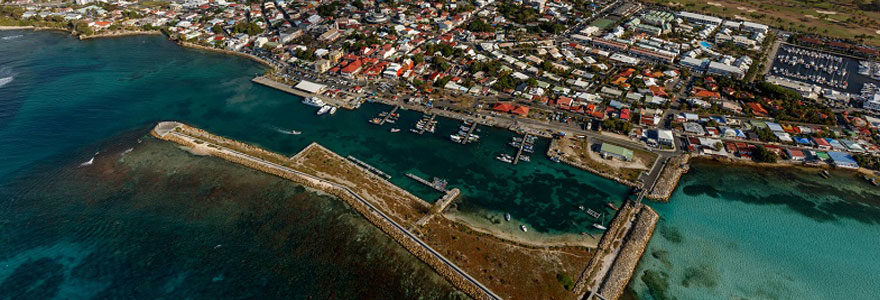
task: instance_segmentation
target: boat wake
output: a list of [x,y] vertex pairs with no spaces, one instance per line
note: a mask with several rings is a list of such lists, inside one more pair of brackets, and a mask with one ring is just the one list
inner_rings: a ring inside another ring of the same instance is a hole
[[89,166],[93,164],[96,157],[99,153],[100,152],[96,152],[88,161],[84,162],[79,165],[81,167]]
[[1,38],[0,39],[5,40],[11,40],[23,37],[23,35],[14,35],[10,36],[5,36]]
[[284,129],[284,128],[275,127],[274,130],[280,133],[286,134],[289,135],[299,135],[303,132],[300,131]]
[[7,76],[9,77],[4,77],[0,78],[0,87],[2,87],[6,85],[11,82],[14,78],[13,76]]

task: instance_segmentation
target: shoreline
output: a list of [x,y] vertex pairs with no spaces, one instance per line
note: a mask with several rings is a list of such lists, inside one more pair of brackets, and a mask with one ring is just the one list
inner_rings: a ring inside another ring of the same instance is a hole
[[77,37],[81,40],[95,39],[102,38],[122,37],[126,36],[143,35],[162,35],[163,33],[157,30],[144,31],[126,30],[121,31],[105,32],[88,35],[80,35]]
[[[206,46],[183,41],[177,41],[176,44],[182,47],[187,48],[219,53],[237,56],[247,58],[259,63],[263,64],[265,66],[269,67],[272,71],[276,71],[276,66],[273,64],[263,59],[258,57],[251,54],[211,47]],[[168,39],[172,42],[174,40]]]

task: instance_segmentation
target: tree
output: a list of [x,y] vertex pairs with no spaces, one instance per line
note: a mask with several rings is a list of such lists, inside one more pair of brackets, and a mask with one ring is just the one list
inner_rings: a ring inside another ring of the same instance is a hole
[[216,34],[218,34],[222,33],[222,28],[219,24],[215,24],[215,25],[211,27],[211,31]]
[[466,28],[466,29],[473,32],[492,32],[495,30],[492,26],[481,19],[477,19],[468,24]]
[[776,163],[778,159],[778,155],[774,152],[770,150],[763,146],[758,146],[752,152],[752,156],[755,161],[763,163]]

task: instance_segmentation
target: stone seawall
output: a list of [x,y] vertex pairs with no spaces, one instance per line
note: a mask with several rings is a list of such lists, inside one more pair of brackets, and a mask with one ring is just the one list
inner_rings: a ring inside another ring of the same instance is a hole
[[245,53],[210,47],[205,46],[183,41],[179,41],[178,44],[183,47],[191,48],[195,49],[226,54],[238,56],[250,59],[260,63],[275,70],[277,66],[263,59],[253,55]]
[[[202,130],[185,125],[181,125],[174,130],[191,137],[203,140],[207,144],[199,144],[174,134],[159,134],[155,129],[151,131],[151,135],[160,139],[174,142],[187,147],[198,148],[208,154],[261,171],[287,179],[311,188],[325,192],[340,198],[366,218],[370,222],[379,228],[414,255],[430,266],[438,273],[459,289],[475,299],[493,299],[471,282],[465,279],[449,265],[442,261],[413,239],[405,234],[384,218],[377,212],[345,190],[325,181],[267,166],[239,156],[229,154],[212,147],[208,143],[221,145],[251,155],[273,159],[277,159],[276,163],[286,161],[288,158],[276,153],[269,152],[246,144],[210,134]],[[330,151],[314,143],[324,151]]]
[[634,272],[636,267],[644,252],[651,238],[659,216],[654,210],[647,206],[643,206],[640,210],[635,223],[629,234],[623,244],[623,247],[617,257],[599,292],[605,299],[619,299],[622,295]]
[[598,284],[597,280],[602,280],[602,278],[596,278],[600,270],[604,258],[611,250],[613,242],[624,230],[625,225],[631,218],[634,213],[634,207],[628,200],[620,209],[618,213],[609,225],[608,229],[602,237],[596,249],[595,254],[591,259],[587,266],[583,271],[576,283],[573,293],[580,295],[586,293],[587,289]]
[[123,31],[103,32],[90,35],[80,35],[78,38],[82,40],[101,38],[121,37],[125,36],[142,35],[161,35],[163,32],[155,30],[146,31],[140,30],[142,31],[132,30],[121,30]]
[[[558,155],[559,161],[564,163],[577,168],[616,182],[630,187],[636,187],[640,186],[636,183],[628,180],[623,179],[618,176],[614,174],[599,171],[588,166],[574,161],[568,158],[564,155]],[[551,139],[550,145],[548,148],[547,155],[550,156],[550,153],[555,150],[557,146],[557,142],[555,139]]]
[[672,193],[677,186],[681,178],[689,169],[688,163],[691,158],[689,154],[683,154],[670,158],[658,178],[653,187],[649,187],[650,189],[646,197],[650,199],[662,202],[667,202]]

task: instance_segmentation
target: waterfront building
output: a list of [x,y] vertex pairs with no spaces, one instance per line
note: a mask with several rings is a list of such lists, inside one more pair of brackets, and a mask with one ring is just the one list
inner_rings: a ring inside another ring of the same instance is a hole
[[326,90],[326,86],[321,84],[316,83],[304,80],[295,85],[294,87],[295,89],[303,91],[312,94],[319,94],[324,93],[322,92]]
[[629,149],[619,146],[607,143],[603,143],[600,147],[600,153],[604,158],[608,159],[612,159],[616,158],[625,161],[631,161],[633,156],[633,150]]
[[870,110],[880,111],[880,92],[878,92],[872,97],[868,99],[864,102],[863,107]]

